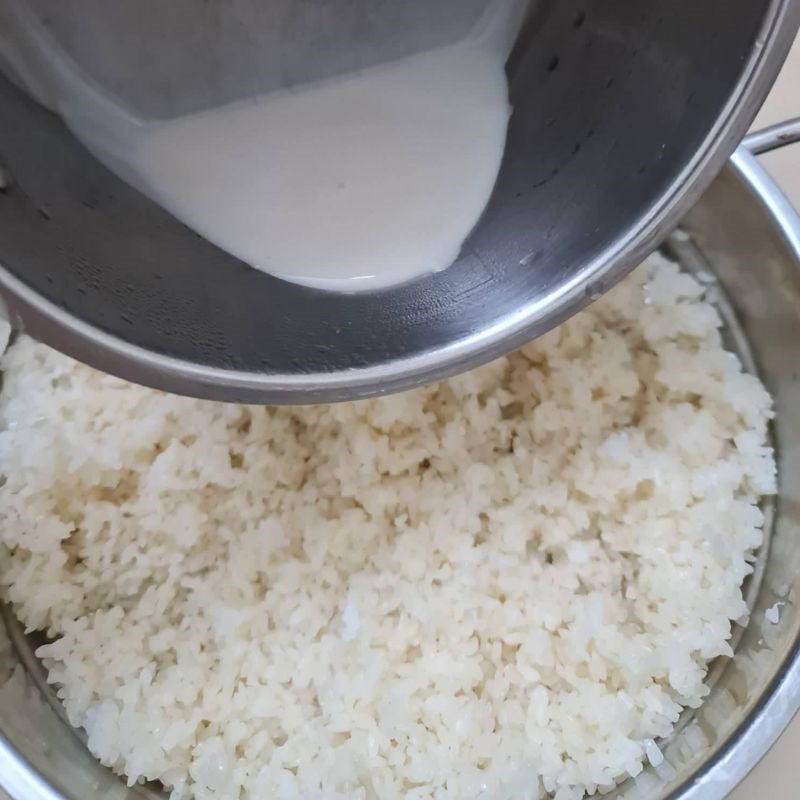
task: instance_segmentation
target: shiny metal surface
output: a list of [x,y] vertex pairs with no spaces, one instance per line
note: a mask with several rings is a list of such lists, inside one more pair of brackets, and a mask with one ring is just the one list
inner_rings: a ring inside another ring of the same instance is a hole
[[764,154],[780,147],[800,141],[800,118],[777,124],[750,134],[743,141],[744,148],[754,155]]
[[[622,785],[611,797],[637,800],[722,800],[769,748],[800,706],[800,218],[749,152],[742,148],[669,240],[665,248],[708,285],[726,324],[727,345],[740,351],[745,366],[758,371],[776,401],[776,415],[773,433],[777,451],[780,489],[776,503],[766,505],[768,544],[761,548],[746,594],[751,612],[748,624],[735,630],[736,654],[733,660],[718,659],[710,671],[711,693],[698,712],[688,712],[677,732],[663,746],[667,764]],[[39,638],[27,637],[6,608],[0,626],[0,679],[17,670],[15,680],[0,687],[0,800],[4,790],[12,800],[163,800],[163,795],[150,787],[129,788],[87,754],[80,733],[68,728],[52,689],[45,684],[42,668],[32,653]],[[779,621],[773,625],[764,614],[779,603]]]
[[[800,0],[672,0],[668,3],[619,0],[536,0],[508,65],[514,113],[500,178],[487,210],[453,268],[402,287],[370,295],[336,296],[286,283],[250,269],[202,239],[106,171],[77,144],[57,119],[0,79],[0,153],[7,185],[0,195],[0,288],[14,317],[35,336],[98,368],[167,390],[227,400],[280,403],[340,400],[400,390],[475,366],[549,329],[604,291],[659,243],[695,200],[738,143],[778,71],[800,19]],[[321,5],[313,0],[296,0],[299,15]],[[429,0],[413,0],[421,15]]]
[[[137,0],[134,4],[103,0],[0,0],[0,65],[11,40],[21,42],[41,36],[49,40],[75,63],[84,75],[125,110],[144,120],[169,118],[324,79],[454,42],[469,34],[490,0],[440,0],[425,4],[403,0],[244,0],[205,1],[191,0]],[[41,59],[27,50],[23,59],[17,43],[16,57],[4,65],[47,101],[47,76],[41,71]]]

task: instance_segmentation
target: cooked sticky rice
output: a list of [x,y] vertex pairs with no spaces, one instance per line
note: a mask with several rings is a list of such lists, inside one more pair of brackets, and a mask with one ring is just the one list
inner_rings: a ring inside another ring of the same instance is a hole
[[766,389],[722,346],[720,316],[694,279],[657,255],[602,300],[539,340],[476,371],[405,394],[346,404],[300,408],[244,407],[170,396],[101,374],[23,336],[5,354],[0,409],[1,584],[20,621],[50,637],[38,652],[74,726],[84,728],[94,756],[133,782],[160,780],[175,799],[530,800],[549,793],[566,800],[609,787],[662,758],[657,742],[671,732],[683,709],[703,703],[709,661],[730,654],[731,626],[748,612],[740,589],[763,537],[760,498],[775,491],[775,464],[766,433],[772,405]]

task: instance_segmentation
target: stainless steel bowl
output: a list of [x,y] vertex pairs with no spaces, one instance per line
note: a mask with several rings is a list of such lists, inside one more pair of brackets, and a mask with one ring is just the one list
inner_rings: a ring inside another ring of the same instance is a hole
[[[0,79],[0,154],[7,186],[0,194],[0,286],[13,314],[33,335],[101,369],[168,390],[228,400],[277,403],[339,400],[406,388],[477,365],[545,331],[582,307],[641,260],[679,220],[738,144],[779,69],[800,20],[800,0],[536,0],[508,65],[514,112],[501,174],[489,205],[455,266],[393,290],[358,296],[333,295],[292,285],[252,270],[199,237],[104,169],[73,139],[58,119]],[[347,8],[370,0],[295,0],[294,25],[328,7]],[[216,5],[190,0],[172,2],[213,16]],[[161,0],[138,0],[136,14],[145,17]],[[414,0],[414,14],[430,14],[431,0]],[[125,5],[96,2],[107,14]],[[380,8],[397,8],[399,0],[380,3]],[[251,41],[244,58],[260,52]]]
[[[773,434],[777,450],[780,488],[777,501],[767,505],[767,543],[760,549],[756,568],[745,589],[751,613],[749,623],[735,631],[735,658],[715,661],[708,678],[713,691],[698,711],[685,714],[676,733],[663,746],[667,761],[658,771],[648,770],[639,779],[622,784],[614,797],[647,800],[720,800],[750,771],[800,707],[800,384],[800,218],[746,148],[763,150],[800,137],[799,121],[750,138],[667,243],[667,251],[708,284],[726,323],[727,346],[738,351],[748,369],[759,373],[775,399],[776,415]],[[37,637],[27,637],[6,607],[0,629],[0,678],[22,665],[16,682],[0,690],[0,800],[129,800],[164,797],[150,786],[129,788],[90,756],[79,734],[70,728],[34,654]],[[778,622],[769,621],[777,610]]]

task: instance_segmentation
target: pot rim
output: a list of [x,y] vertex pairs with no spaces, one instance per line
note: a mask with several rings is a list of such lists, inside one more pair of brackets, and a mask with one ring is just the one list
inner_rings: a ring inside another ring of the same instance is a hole
[[[797,635],[767,688],[733,733],[719,746],[713,759],[701,765],[684,779],[664,800],[722,800],[748,775],[775,743],[795,716],[800,712],[800,635]],[[766,171],[756,160],[755,155],[791,143],[794,139],[780,139],[782,132],[800,127],[800,119],[749,135],[730,159],[730,166],[762,203],[800,268],[800,214]],[[770,146],[765,146],[767,133],[772,133]]]

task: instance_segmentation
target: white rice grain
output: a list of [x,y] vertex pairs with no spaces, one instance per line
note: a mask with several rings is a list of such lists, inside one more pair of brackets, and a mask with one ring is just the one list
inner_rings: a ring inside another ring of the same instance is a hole
[[740,588],[763,534],[759,497],[775,490],[775,465],[766,432],[772,404],[765,390],[721,345],[719,318],[697,282],[658,257],[589,309],[513,355],[438,385],[383,399],[314,408],[240,407],[169,396],[104,376],[22,336],[4,358],[0,443],[1,584],[22,622],[52,637],[39,652],[74,724],[84,726],[94,755],[133,781],[162,780],[178,798],[421,798],[538,798],[544,791],[572,800],[660,761],[656,739],[669,734],[683,707],[702,704],[708,660],[728,652],[732,621],[747,612]]

